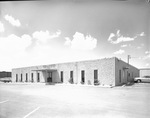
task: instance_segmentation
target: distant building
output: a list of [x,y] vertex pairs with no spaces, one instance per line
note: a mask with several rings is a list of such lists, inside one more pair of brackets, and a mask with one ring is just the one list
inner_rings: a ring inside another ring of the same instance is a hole
[[0,78],[11,77],[11,72],[1,71],[0,74]]
[[102,85],[110,85],[114,86],[121,85],[128,82],[132,82],[134,77],[138,77],[139,75],[139,70],[131,65],[130,65],[123,61],[115,57],[111,58],[107,58],[94,60],[87,61],[83,61],[66,63],[54,64],[49,65],[31,66],[33,67],[16,68],[12,69],[12,81],[15,82],[36,82],[55,83],[67,83],[70,81],[70,77],[72,79],[72,83],[77,84],[81,84],[94,85],[97,81]]
[[150,76],[150,68],[143,68],[138,70],[140,70],[140,77],[145,76]]

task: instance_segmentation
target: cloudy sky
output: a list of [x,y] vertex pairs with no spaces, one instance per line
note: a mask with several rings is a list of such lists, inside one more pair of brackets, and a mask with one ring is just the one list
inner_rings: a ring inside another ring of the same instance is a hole
[[101,58],[110,57],[117,57],[127,62],[127,55],[131,55],[130,63],[135,66],[139,68],[150,67],[150,3],[146,2],[146,0],[77,0],[47,0],[45,1],[32,1],[0,2],[0,71],[9,71],[13,68],[49,64],[54,63],[69,62],[83,60],[97,59]]

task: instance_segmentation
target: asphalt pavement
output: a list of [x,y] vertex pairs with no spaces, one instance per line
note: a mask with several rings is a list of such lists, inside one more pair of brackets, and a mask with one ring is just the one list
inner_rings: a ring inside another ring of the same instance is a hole
[[107,87],[100,87],[71,85],[56,85],[34,84],[16,84],[8,83],[6,84],[0,83],[0,118],[92,118],[132,118],[149,118],[150,114],[150,83],[136,83],[130,86],[123,86],[111,88]]

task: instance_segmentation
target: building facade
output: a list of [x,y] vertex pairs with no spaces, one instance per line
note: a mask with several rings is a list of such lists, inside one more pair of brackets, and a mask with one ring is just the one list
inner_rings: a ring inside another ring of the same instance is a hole
[[140,71],[140,77],[146,76],[150,76],[150,68],[143,68],[139,69]]
[[11,77],[11,72],[1,71],[0,74],[0,78]]
[[30,67],[18,68],[12,69],[12,81],[15,82],[36,82],[55,83],[68,83],[70,80],[71,78],[73,84],[81,84],[94,85],[94,83],[98,81],[100,85],[109,85],[114,86],[121,85],[125,83],[133,81],[133,78],[139,76],[139,70],[136,68],[122,61],[115,57],[111,58],[107,58],[94,60],[86,61],[74,62],[66,63],[54,64],[48,65],[34,66]]

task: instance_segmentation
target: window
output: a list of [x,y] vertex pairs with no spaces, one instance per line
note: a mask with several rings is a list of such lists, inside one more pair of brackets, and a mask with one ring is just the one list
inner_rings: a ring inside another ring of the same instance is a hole
[[121,84],[121,70],[119,70],[119,81]]
[[48,73],[50,78],[52,78],[52,72],[50,72]]
[[63,82],[63,71],[61,71],[61,82]]
[[96,79],[97,81],[98,77],[98,70],[94,70],[94,79]]
[[81,72],[81,82],[84,83],[85,81],[85,71],[83,69]]
[[73,83],[73,71],[70,71],[70,77],[69,82],[72,83]]
[[73,71],[70,71],[70,78],[74,79],[73,78]]
[[47,82],[52,82],[52,72],[48,72],[48,75]]
[[21,75],[21,81],[20,79],[21,83],[23,78],[22,77],[22,73]]
[[31,73],[31,82],[34,82],[33,75],[33,73]]
[[95,84],[98,80],[98,70],[94,70],[94,82]]
[[16,74],[16,82],[18,82],[18,74]]
[[40,82],[40,73],[37,73],[37,82]]
[[26,72],[26,82],[28,82],[28,74]]

